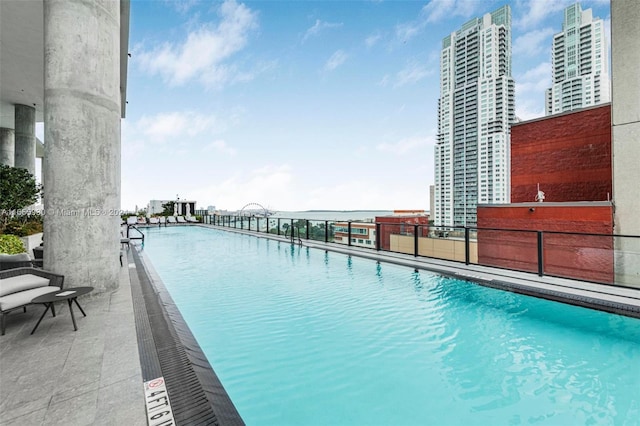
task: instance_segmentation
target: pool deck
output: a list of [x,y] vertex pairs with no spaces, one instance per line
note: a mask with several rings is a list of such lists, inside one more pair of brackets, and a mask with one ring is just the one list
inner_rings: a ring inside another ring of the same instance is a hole
[[[141,308],[146,276],[155,290],[144,294],[164,293],[152,271],[144,267],[144,256],[134,258],[134,249],[128,254],[128,263],[120,270],[120,287],[116,291],[81,298],[80,302],[88,317],[84,317],[76,310],[78,329],[74,333],[67,305],[57,304],[56,318],[46,315],[35,334],[29,335],[43,309],[39,306],[29,307],[26,314],[18,310],[7,316],[6,336],[0,336],[0,425],[147,425],[147,417],[143,385],[145,376],[160,368],[167,381],[184,393],[185,382],[195,382],[203,388],[207,398],[188,397],[181,401],[170,396],[174,412],[189,404],[215,410],[221,410],[212,399],[228,404],[226,395],[199,374],[211,367],[205,359],[195,363],[196,374],[190,380],[181,372],[172,376],[162,360],[163,347],[169,347],[162,333],[141,340],[141,329],[157,322],[151,308]],[[450,262],[303,240],[302,246],[338,252],[440,273],[493,286],[523,293],[538,293],[544,297],[586,306],[593,301],[600,304],[602,309],[640,317],[640,289],[620,288],[571,280]],[[158,304],[165,312],[160,316],[176,324],[182,338],[191,334],[166,299]],[[228,418],[216,411],[217,420],[194,422],[201,424],[243,424],[233,413]],[[149,362],[148,346],[157,346],[158,365]],[[286,242],[291,241],[282,237],[263,234],[258,236]],[[197,359],[201,354],[190,354],[189,360]],[[192,422],[175,420],[177,424],[192,424]],[[168,351],[170,361],[177,357]],[[188,341],[186,346],[193,346],[194,341]],[[247,232],[222,228],[226,231]],[[209,376],[216,376],[211,370]]]
[[145,406],[128,268],[122,267],[120,273],[120,288],[113,292],[79,298],[79,302],[87,316],[74,309],[78,330],[74,332],[68,306],[62,303],[56,303],[56,317],[47,314],[33,335],[30,334],[44,308],[40,305],[28,307],[26,314],[18,309],[7,316],[6,334],[0,337],[0,425],[148,425]]

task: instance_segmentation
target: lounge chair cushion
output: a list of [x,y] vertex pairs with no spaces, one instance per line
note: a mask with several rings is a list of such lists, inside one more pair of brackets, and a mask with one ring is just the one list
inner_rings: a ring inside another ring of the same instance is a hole
[[50,281],[49,279],[31,274],[24,274],[4,279],[0,279],[0,298],[18,292],[22,292],[26,290],[47,286],[48,286]]
[[7,311],[17,307],[29,304],[35,298],[41,295],[61,290],[59,287],[46,285],[46,286],[31,289],[7,295],[1,298],[0,299],[0,311]]

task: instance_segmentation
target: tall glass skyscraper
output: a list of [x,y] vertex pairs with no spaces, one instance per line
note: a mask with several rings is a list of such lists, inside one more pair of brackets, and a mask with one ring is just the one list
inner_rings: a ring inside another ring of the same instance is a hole
[[434,225],[439,226],[474,226],[477,222],[477,204],[509,203],[510,194],[510,125],[515,121],[514,98],[514,81],[511,75],[511,10],[507,4],[493,12],[467,22],[460,29],[443,39],[440,63],[440,95],[438,109],[438,138],[435,148],[435,200]]
[[549,115],[564,112],[611,101],[608,67],[608,52],[603,21],[599,18],[593,18],[591,9],[582,10],[580,4],[576,3],[568,7],[564,11],[563,31],[554,35],[552,53],[552,87],[545,91],[545,114]]

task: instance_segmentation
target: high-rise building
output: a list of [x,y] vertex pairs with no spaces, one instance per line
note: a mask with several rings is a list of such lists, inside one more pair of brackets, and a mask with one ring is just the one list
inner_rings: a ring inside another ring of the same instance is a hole
[[510,124],[515,121],[514,98],[514,81],[511,75],[511,9],[506,5],[493,12],[469,21],[442,41],[440,83],[440,95],[438,109],[438,138],[435,148],[435,212],[431,212],[435,226],[473,226],[477,223],[476,212],[478,204],[509,203]]
[[593,18],[591,9],[583,10],[578,2],[564,9],[564,20],[562,30],[553,37],[552,58],[552,87],[545,91],[545,114],[549,115],[581,108],[611,101],[608,67],[608,51],[603,20],[599,18]]

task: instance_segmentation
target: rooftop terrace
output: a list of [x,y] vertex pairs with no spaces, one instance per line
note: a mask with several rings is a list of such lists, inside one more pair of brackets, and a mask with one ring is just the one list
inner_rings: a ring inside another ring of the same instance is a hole
[[[134,245],[128,256],[128,265],[120,269],[120,289],[80,300],[88,317],[78,317],[78,332],[73,332],[67,307],[60,305],[55,319],[47,315],[34,334],[29,334],[43,309],[35,306],[29,308],[26,314],[19,312],[8,315],[7,333],[2,339],[0,351],[0,415],[5,425],[107,424],[147,425],[143,382],[153,377],[164,375],[176,424],[204,423],[226,425],[243,423],[164,287],[139,246]],[[437,272],[509,290],[640,317],[640,290],[610,286],[498,269],[416,257],[306,240],[306,246]],[[284,236],[263,234],[259,236],[290,243]],[[226,230],[247,234],[247,230]]]

